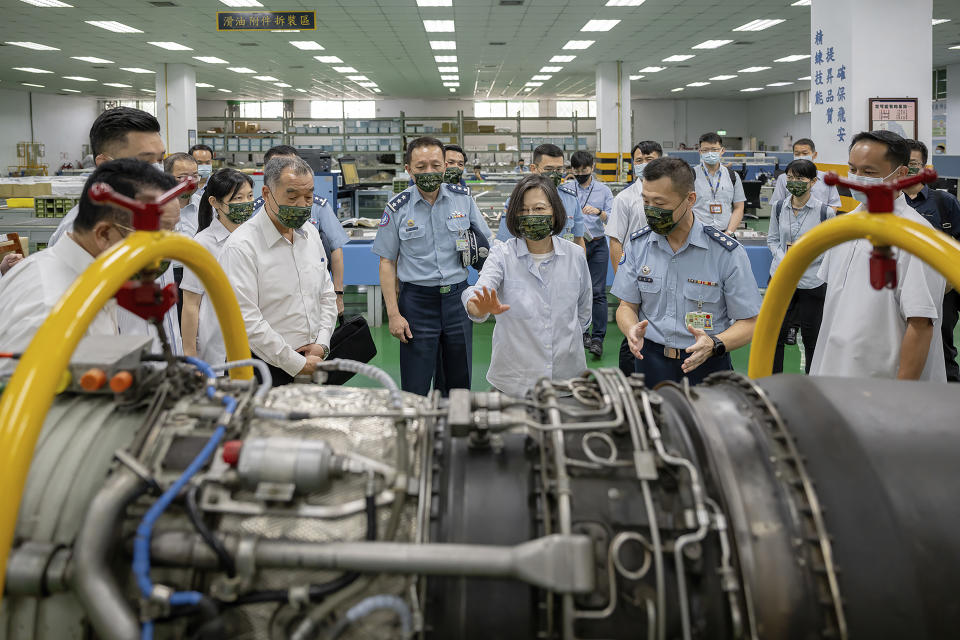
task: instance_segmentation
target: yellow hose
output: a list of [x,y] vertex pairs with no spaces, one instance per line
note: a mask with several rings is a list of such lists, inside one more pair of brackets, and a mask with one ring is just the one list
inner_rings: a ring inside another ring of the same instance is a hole
[[[201,279],[218,315],[225,343],[228,360],[249,359],[250,353],[240,309],[226,276],[212,255],[194,240],[169,232],[136,232],[97,258],[71,286],[58,302],[25,351],[0,400],[0,513],[0,593],[2,593],[8,557],[11,549],[20,501],[35,446],[59,382],[77,345],[95,316],[124,283],[141,270],[163,258],[177,259]],[[252,380],[253,370],[250,366],[231,370],[230,377],[240,380]]]
[[928,226],[890,214],[872,214],[865,211],[840,216],[819,225],[803,235],[787,252],[770,281],[757,322],[751,346],[748,374],[752,379],[771,375],[775,350],[782,323],[791,298],[806,268],[820,255],[832,247],[855,239],[866,238],[875,246],[892,246],[900,248],[918,257],[944,275],[954,288],[960,290],[960,243]]

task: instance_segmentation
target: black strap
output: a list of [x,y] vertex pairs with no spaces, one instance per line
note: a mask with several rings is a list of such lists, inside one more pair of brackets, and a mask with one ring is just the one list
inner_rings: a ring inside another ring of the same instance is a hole
[[344,313],[339,313],[337,319],[336,327],[339,327],[343,325],[344,321]]
[[941,229],[951,235],[953,235],[952,225],[949,227],[944,228],[944,223],[946,222],[947,208],[947,204],[946,199],[942,193],[937,189],[929,188],[928,192],[930,196],[935,202],[939,216]]
[[822,223],[826,221],[828,213],[828,206],[822,202],[820,210],[820,222]]
[[729,166],[724,167],[727,169],[733,188],[735,189],[738,174]]

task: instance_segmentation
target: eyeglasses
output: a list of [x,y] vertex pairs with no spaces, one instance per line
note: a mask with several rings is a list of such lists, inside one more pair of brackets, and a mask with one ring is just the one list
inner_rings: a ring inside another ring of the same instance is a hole
[[552,207],[546,206],[538,206],[531,209],[527,208],[521,208],[519,211],[520,215],[544,215],[548,214],[552,212]]
[[920,161],[910,161],[908,164],[909,167],[914,168],[923,168],[924,164]]
[[117,223],[113,223],[113,225],[121,234],[121,238],[126,238],[129,234],[134,233],[136,229]]
[[189,178],[192,178],[196,180],[200,179],[199,173],[195,173],[179,175],[174,177],[180,182],[182,182]]

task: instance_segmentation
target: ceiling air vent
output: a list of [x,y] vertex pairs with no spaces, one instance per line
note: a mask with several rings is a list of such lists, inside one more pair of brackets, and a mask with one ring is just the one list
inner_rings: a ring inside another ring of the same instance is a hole
[[500,0],[499,4],[502,6],[520,6],[523,4],[523,0]]
[[506,45],[506,42],[489,42],[489,45],[492,46],[502,46]]
[[152,0],[148,3],[156,7],[174,7],[179,6],[177,3],[169,1],[163,0]]
[[254,42],[241,42],[236,44],[239,46],[250,47],[258,46],[258,44]]

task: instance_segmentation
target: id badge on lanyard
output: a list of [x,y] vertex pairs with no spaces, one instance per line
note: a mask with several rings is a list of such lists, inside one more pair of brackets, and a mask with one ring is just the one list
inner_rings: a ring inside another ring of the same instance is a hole
[[709,205],[709,212],[713,215],[720,215],[723,211],[722,205],[717,197],[720,188],[722,177],[722,167],[718,167],[716,185],[714,183],[706,169],[701,165],[704,175],[708,182],[711,193],[712,199]]
[[[713,314],[708,312],[703,311],[702,293],[697,303],[697,310],[685,313],[685,324],[696,329],[706,331],[710,331],[714,329],[713,320]],[[703,282],[697,281],[701,288],[705,285]]]

